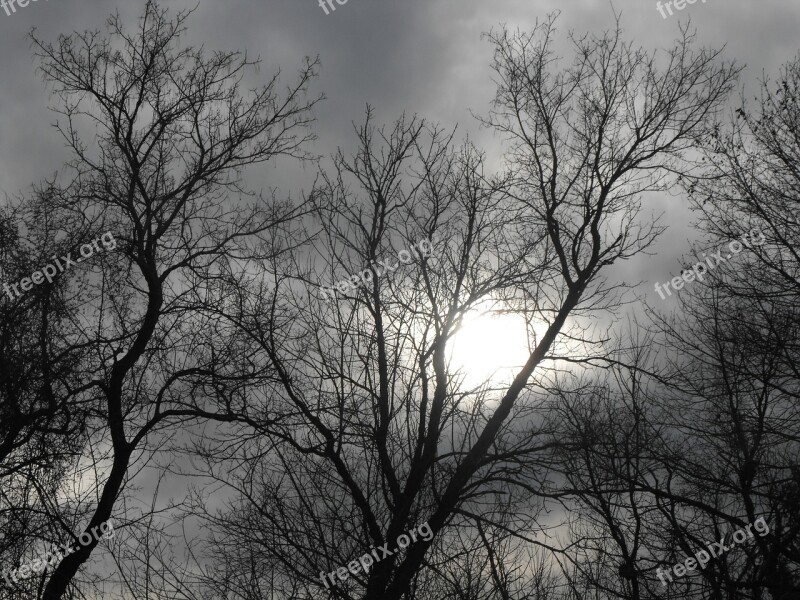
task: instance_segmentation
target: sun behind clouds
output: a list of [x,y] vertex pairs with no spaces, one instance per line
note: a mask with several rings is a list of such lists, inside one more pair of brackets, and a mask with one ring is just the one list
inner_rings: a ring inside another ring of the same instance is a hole
[[476,310],[465,317],[461,328],[450,341],[448,356],[452,371],[459,370],[464,377],[462,388],[475,387],[487,381],[493,386],[509,383],[527,360],[529,355],[525,320],[521,315],[487,310]]

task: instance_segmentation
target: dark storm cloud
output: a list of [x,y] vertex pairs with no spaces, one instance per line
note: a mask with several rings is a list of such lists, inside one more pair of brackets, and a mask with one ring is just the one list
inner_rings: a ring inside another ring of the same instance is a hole
[[[351,0],[326,16],[315,0],[244,0],[213,2],[201,0],[189,24],[189,41],[210,49],[242,49],[263,59],[263,78],[280,66],[288,82],[307,55],[319,55],[323,66],[314,91],[326,93],[328,99],[318,107],[316,152],[327,155],[338,146],[352,147],[352,122],[362,120],[366,102],[376,107],[378,122],[389,122],[404,112],[418,114],[450,127],[459,124],[459,130],[490,150],[490,158],[496,158],[497,141],[479,128],[469,112],[486,113],[493,91],[488,65],[492,51],[480,34],[501,23],[528,29],[550,11],[561,9],[560,33],[598,30],[612,25],[612,4],[599,0],[572,2],[517,0]],[[132,25],[142,6],[142,1],[115,4],[88,0],[39,0],[9,16],[0,11],[0,171],[1,191],[12,194],[58,169],[68,154],[49,124],[56,117],[46,110],[47,92],[37,73],[25,33],[35,26],[49,40],[59,33],[102,26],[108,14],[117,7]],[[749,65],[744,78],[751,90],[762,71],[772,73],[797,51],[796,34],[800,8],[793,0],[769,0],[755,3],[742,0],[710,0],[692,5],[664,20],[652,0],[618,0],[613,6],[622,13],[627,36],[651,49],[667,45],[677,35],[679,22],[691,18],[701,43],[712,46],[728,45],[727,56]],[[657,199],[655,208],[666,211],[665,222],[673,226],[657,247],[658,257],[629,264],[633,279],[643,278],[656,268],[663,279],[685,246],[674,241],[690,238],[687,209],[679,197]],[[276,185],[294,197],[312,181],[313,169],[292,165],[288,168],[261,167],[250,171],[247,179],[255,189]],[[163,4],[175,9],[194,6],[194,2],[170,1]]]

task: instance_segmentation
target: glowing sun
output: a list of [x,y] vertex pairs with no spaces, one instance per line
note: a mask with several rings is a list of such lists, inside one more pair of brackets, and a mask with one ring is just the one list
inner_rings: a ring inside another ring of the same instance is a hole
[[465,316],[461,327],[449,343],[449,357],[451,369],[460,372],[463,377],[462,388],[471,388],[488,381],[492,386],[510,383],[514,376],[529,357],[528,340],[525,320],[521,315],[477,310]]

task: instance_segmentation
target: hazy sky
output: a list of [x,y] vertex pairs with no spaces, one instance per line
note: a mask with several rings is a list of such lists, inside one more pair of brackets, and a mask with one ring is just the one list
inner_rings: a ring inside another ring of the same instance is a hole
[[[496,160],[497,143],[490,132],[480,130],[470,112],[485,114],[494,91],[489,68],[492,48],[480,35],[501,23],[526,29],[553,10],[562,11],[558,26],[562,39],[568,31],[599,31],[612,25],[613,8],[620,12],[627,37],[649,48],[665,47],[677,36],[679,24],[690,17],[702,44],[712,46],[727,44],[726,56],[748,65],[743,78],[752,92],[762,70],[771,73],[797,52],[797,33],[800,22],[800,4],[795,0],[702,0],[665,19],[657,10],[655,0],[615,0],[586,0],[570,2],[522,0],[352,0],[326,15],[315,0],[201,0],[189,24],[188,41],[213,49],[241,49],[262,58],[264,79],[280,67],[290,79],[306,55],[320,56],[323,70],[313,89],[329,98],[317,110],[318,153],[328,154],[338,146],[353,148],[351,121],[361,121],[367,102],[376,108],[378,121],[390,122],[405,110],[450,126],[458,124],[460,133],[468,134]],[[0,192],[14,194],[57,170],[67,155],[61,140],[50,126],[55,116],[47,111],[48,93],[37,71],[27,34],[33,26],[48,40],[60,33],[102,27],[109,13],[117,9],[133,25],[144,1],[117,3],[94,0],[38,0],[8,16],[0,9]],[[677,268],[676,258],[687,249],[689,215],[680,196],[651,199],[650,209],[665,213],[665,222],[672,226],[655,248],[656,257],[640,257],[624,266],[626,279],[651,281],[665,281]],[[248,182],[255,188],[275,185],[296,197],[308,184],[314,170],[266,166],[248,172]],[[195,2],[168,0],[163,5],[176,8],[195,6]]]

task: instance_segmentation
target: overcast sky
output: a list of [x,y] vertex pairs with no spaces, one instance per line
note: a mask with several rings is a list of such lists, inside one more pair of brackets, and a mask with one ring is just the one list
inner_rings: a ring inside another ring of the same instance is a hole
[[[752,92],[762,72],[773,73],[797,52],[797,33],[800,22],[800,3],[793,0],[701,0],[664,19],[657,9],[655,0],[615,0],[584,0],[569,2],[522,0],[352,0],[327,15],[314,0],[201,0],[189,24],[188,42],[211,49],[244,50],[263,59],[264,78],[280,67],[290,78],[306,56],[320,56],[323,66],[314,91],[326,93],[327,99],[318,109],[316,152],[328,154],[338,146],[353,148],[352,121],[361,121],[367,102],[376,108],[378,121],[389,122],[404,112],[415,113],[468,134],[496,158],[497,141],[480,129],[469,111],[485,115],[494,92],[489,67],[492,48],[480,35],[500,23],[527,29],[554,10],[560,10],[559,33],[598,31],[613,25],[613,8],[622,13],[622,24],[628,38],[648,48],[667,47],[677,34],[679,25],[690,17],[702,44],[712,46],[727,45],[726,57],[748,65],[742,80]],[[67,155],[62,142],[50,125],[55,116],[47,110],[48,94],[38,72],[26,34],[34,26],[45,39],[54,39],[57,34],[102,27],[109,13],[118,9],[131,25],[142,10],[143,0],[114,3],[95,0],[38,0],[10,15],[0,10],[0,192],[14,194],[58,170]],[[640,257],[625,266],[625,279],[651,281],[666,281],[677,269],[677,257],[688,249],[690,216],[681,197],[653,198],[651,209],[664,213],[670,228],[655,248],[656,257]],[[256,188],[275,185],[295,197],[307,187],[313,172],[267,166],[249,172],[249,183]],[[194,6],[195,1],[167,0],[161,4],[178,9]]]
[[[753,95],[761,73],[776,74],[780,65],[798,53],[799,0],[700,0],[665,20],[651,0],[585,0],[349,0],[327,16],[315,0],[162,0],[162,5],[176,9],[198,6],[188,23],[187,42],[214,50],[246,50],[251,57],[261,56],[264,82],[280,67],[290,82],[305,56],[319,56],[323,69],[312,90],[328,97],[317,108],[315,153],[328,155],[338,147],[353,150],[352,121],[361,122],[367,102],[375,108],[378,122],[390,122],[404,113],[414,113],[450,128],[458,124],[461,137],[468,135],[489,152],[490,163],[498,163],[498,143],[492,133],[479,128],[472,114],[486,114],[494,92],[489,65],[493,49],[480,35],[501,24],[528,29],[555,9],[562,11],[557,26],[562,41],[568,32],[599,32],[613,25],[613,10],[620,12],[626,37],[648,49],[668,47],[678,34],[680,24],[691,18],[701,44],[714,47],[727,46],[725,57],[747,65],[741,81]],[[31,184],[55,173],[69,156],[61,138],[51,126],[56,116],[47,110],[49,95],[36,67],[27,33],[34,27],[45,40],[77,30],[102,28],[109,14],[117,9],[133,27],[145,1],[112,2],[97,0],[38,0],[8,16],[0,10],[0,197],[27,191]],[[652,283],[666,281],[680,270],[678,258],[689,250],[691,215],[681,194],[649,198],[646,207],[664,215],[663,222],[670,227],[647,255],[618,266],[611,276],[627,282],[644,281],[641,290],[654,304],[658,302]],[[307,190],[314,173],[312,168],[276,168],[271,164],[249,170],[248,182],[254,189],[277,185],[284,194],[296,197]],[[164,485],[163,496],[185,493],[185,483],[174,477]]]

